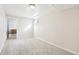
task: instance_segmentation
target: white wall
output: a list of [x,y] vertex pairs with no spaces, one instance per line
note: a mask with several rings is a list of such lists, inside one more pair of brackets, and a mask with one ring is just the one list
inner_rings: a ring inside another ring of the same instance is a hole
[[71,9],[60,12],[53,12],[53,11],[39,18],[39,23],[36,23],[34,27],[35,31],[33,32],[35,32],[35,36],[36,38],[44,40],[49,42],[53,44],[53,43],[59,46],[65,48],[63,49],[68,49],[70,51],[77,52],[75,53],[79,54],[79,7],[73,7],[75,8],[71,8]]
[[64,31],[63,34],[64,32],[63,37],[63,43],[65,44],[61,44],[62,46],[67,48],[73,51],[74,51],[79,54],[79,5],[78,7],[72,8],[68,10],[64,11],[63,12],[62,17],[63,15],[63,27]]
[[18,19],[17,22],[17,39],[22,39],[20,40],[24,39],[22,40],[26,39],[33,38],[33,26],[32,19],[28,18],[24,19]]
[[4,11],[2,7],[2,5],[0,5],[0,53],[2,49],[5,41],[6,39],[6,35],[7,27],[6,29],[7,24],[6,20],[7,22]]

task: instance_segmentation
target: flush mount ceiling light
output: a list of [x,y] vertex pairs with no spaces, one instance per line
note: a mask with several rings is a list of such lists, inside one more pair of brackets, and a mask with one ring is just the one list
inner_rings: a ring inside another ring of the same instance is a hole
[[33,10],[35,8],[35,4],[29,4],[29,5]]

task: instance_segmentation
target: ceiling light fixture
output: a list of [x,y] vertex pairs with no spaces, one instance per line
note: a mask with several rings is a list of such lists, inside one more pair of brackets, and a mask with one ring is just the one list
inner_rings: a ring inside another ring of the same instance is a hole
[[35,4],[29,4],[29,5],[33,10],[35,8]]

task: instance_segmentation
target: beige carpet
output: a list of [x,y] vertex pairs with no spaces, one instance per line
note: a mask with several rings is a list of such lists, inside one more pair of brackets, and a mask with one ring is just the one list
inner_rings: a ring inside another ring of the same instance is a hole
[[72,55],[72,53],[70,53],[61,49],[58,48],[54,46],[48,44],[37,39],[30,39],[22,40],[18,40],[14,39],[16,40],[7,40],[1,53],[1,55]]

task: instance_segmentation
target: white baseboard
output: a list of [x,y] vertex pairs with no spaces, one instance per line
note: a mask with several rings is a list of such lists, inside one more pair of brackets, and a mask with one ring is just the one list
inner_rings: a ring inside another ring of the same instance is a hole
[[52,43],[40,38],[36,38],[34,39],[38,39],[44,42],[57,47],[64,50],[69,52],[75,55],[79,55],[79,53],[76,52],[69,49],[63,47],[59,45]]

